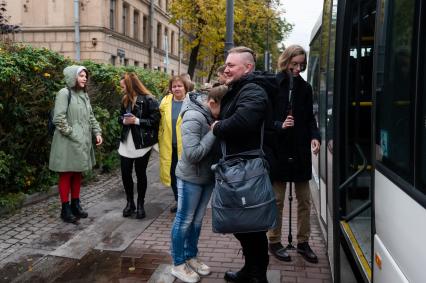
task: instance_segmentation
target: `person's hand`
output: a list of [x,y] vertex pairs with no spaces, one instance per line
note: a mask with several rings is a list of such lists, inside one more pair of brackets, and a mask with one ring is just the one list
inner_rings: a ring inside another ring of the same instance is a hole
[[96,145],[98,146],[102,144],[103,143],[103,139],[101,135],[97,135],[96,138]]
[[132,124],[136,124],[136,118],[133,114],[129,113],[131,114],[127,116],[124,116],[123,120],[123,124],[126,125]]
[[320,148],[320,144],[319,140],[315,139],[314,139],[312,140],[311,141],[311,149],[313,153],[313,154],[317,155],[319,152]]
[[282,125],[282,128],[285,129],[292,127],[294,127],[294,120],[293,116],[289,115],[288,115]]

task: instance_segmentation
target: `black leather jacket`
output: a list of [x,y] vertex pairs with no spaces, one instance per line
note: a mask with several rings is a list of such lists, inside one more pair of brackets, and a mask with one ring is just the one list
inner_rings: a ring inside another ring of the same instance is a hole
[[151,146],[158,142],[158,131],[160,118],[161,116],[159,110],[159,104],[155,97],[150,95],[138,95],[136,103],[131,112],[134,115],[140,120],[140,125],[123,125],[123,116],[126,112],[126,108],[122,104],[120,114],[118,121],[122,126],[122,128],[120,140],[123,142],[126,140],[130,129],[131,130],[134,143],[136,149],[139,149]]

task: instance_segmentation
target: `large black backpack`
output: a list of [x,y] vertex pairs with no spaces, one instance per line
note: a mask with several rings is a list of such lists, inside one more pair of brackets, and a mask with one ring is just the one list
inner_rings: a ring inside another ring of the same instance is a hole
[[[48,121],[47,125],[48,127],[48,134],[51,136],[53,136],[56,128],[54,123],[53,122],[54,108],[52,108],[48,113]],[[68,108],[70,103],[71,97],[71,92],[70,88],[67,87],[68,91],[68,96],[67,111],[65,112],[68,112]]]

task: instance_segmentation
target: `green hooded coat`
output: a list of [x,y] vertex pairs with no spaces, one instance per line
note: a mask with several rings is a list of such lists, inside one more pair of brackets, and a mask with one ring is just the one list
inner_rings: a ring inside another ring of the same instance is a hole
[[95,164],[95,158],[92,140],[92,134],[96,136],[101,134],[101,130],[94,116],[87,93],[82,90],[76,91],[74,87],[76,85],[78,73],[83,70],[87,71],[85,67],[73,65],[65,68],[63,72],[67,86],[71,89],[71,99],[68,107],[68,88],[63,88],[58,92],[55,99],[55,103],[53,121],[56,127],[51,146],[49,165],[50,170],[58,172],[82,172],[91,169]]

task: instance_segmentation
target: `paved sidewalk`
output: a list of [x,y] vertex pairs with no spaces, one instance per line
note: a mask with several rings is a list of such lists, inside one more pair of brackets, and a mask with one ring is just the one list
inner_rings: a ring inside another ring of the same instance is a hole
[[[123,218],[121,214],[125,201],[119,172],[100,176],[98,181],[82,189],[82,204],[89,213],[89,219],[82,219],[78,225],[66,224],[59,219],[59,197],[55,196],[24,208],[13,215],[0,218],[0,282],[160,282],[172,282],[174,278],[162,270],[169,268],[171,263],[170,251],[170,231],[174,216],[168,210],[174,202],[172,191],[160,184],[158,176],[158,154],[153,153],[148,169],[148,189],[146,199],[147,218],[140,220],[129,218]],[[331,282],[330,271],[327,258],[325,245],[314,209],[311,211],[312,227],[311,246],[320,259],[318,264],[308,263],[294,251],[290,251],[293,261],[288,263],[280,262],[271,256],[269,268],[270,282]],[[223,273],[228,269],[237,270],[242,266],[243,262],[239,244],[233,236],[214,234],[211,228],[211,210],[208,209],[199,243],[199,257],[212,267],[212,274],[203,278],[201,282],[223,282]],[[283,224],[283,234],[287,235],[288,223]],[[296,218],[294,218],[292,231],[296,231]],[[155,279],[160,277],[167,278],[163,280]]]

